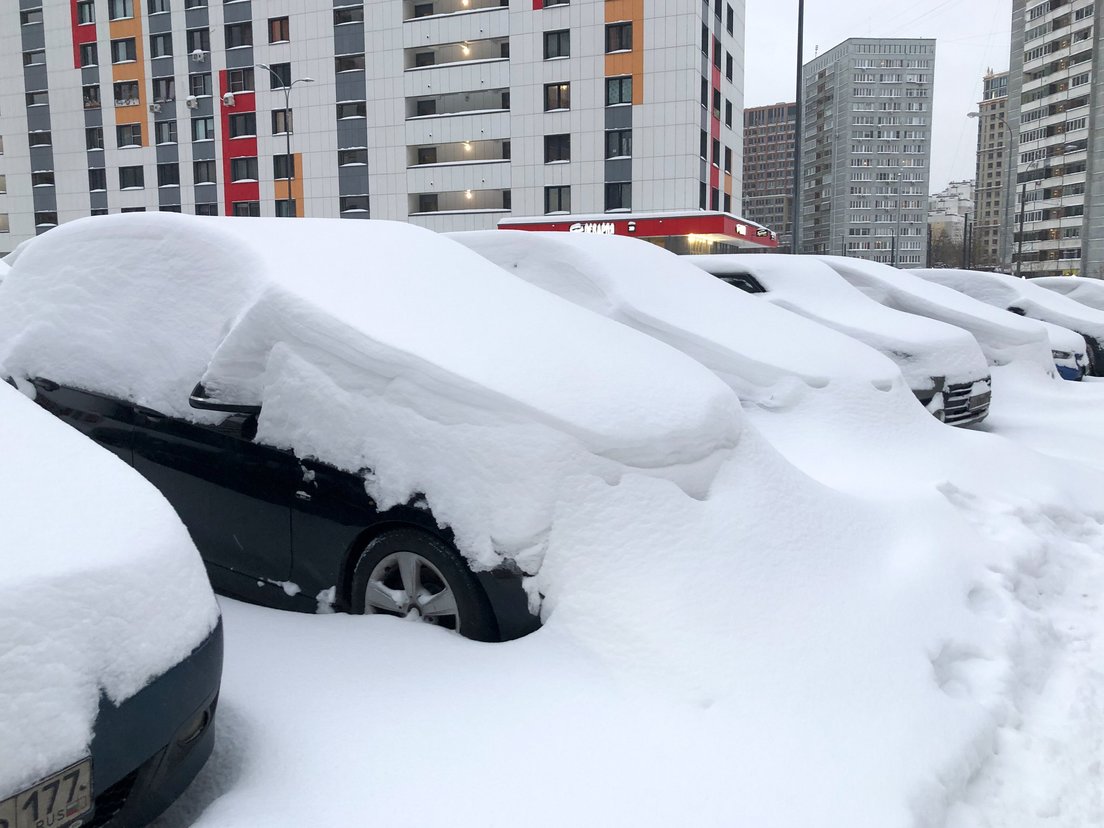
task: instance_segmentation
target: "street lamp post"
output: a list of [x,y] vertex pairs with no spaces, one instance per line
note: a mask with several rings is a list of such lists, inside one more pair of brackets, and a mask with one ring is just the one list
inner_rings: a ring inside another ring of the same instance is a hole
[[292,130],[292,125],[290,103],[290,95],[292,87],[298,83],[313,83],[315,79],[307,77],[300,78],[286,83],[272,68],[269,64],[255,64],[256,68],[266,69],[274,79],[280,83],[285,95],[284,122],[286,145],[287,185],[287,200],[289,205],[291,217],[295,217],[297,213],[295,202],[292,191],[293,182],[295,173],[295,165],[291,153],[291,146],[290,142]]
[[804,91],[803,76],[803,39],[804,17],[804,0],[798,0],[797,52],[796,65],[796,94],[794,172],[792,186],[791,231],[791,254],[799,254],[801,250],[802,190],[801,186],[802,178],[803,108]]
[[[1005,169],[1005,184],[1004,189],[1001,222],[1001,228],[1007,232],[1007,227],[1010,223],[1009,219],[1009,211],[1014,193],[1011,172],[1015,166],[1012,154],[1012,149],[1014,138],[1014,132],[1005,119],[997,115],[997,120],[1004,126],[1008,133],[1008,142],[1006,146]],[[979,131],[981,126],[980,122],[981,112],[969,112],[966,117],[979,119]],[[1022,219],[1021,222],[1021,243],[1020,248],[1022,253]],[[1019,274],[1019,261],[1017,261],[1017,277]],[[977,222],[975,216],[975,228]]]

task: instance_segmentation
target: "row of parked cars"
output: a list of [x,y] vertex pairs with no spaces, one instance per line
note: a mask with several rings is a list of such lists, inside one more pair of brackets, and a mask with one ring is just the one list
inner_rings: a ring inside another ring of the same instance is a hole
[[[354,437],[380,426],[347,400],[382,397],[418,416],[453,426],[478,408],[509,424],[550,429],[583,446],[600,461],[657,474],[698,465],[739,438],[740,403],[766,407],[844,386],[910,390],[922,407],[947,424],[965,426],[983,420],[993,402],[990,368],[1013,363],[1069,379],[1104,372],[1104,285],[1081,279],[1022,281],[1003,275],[948,271],[902,271],[857,259],[760,255],[678,257],[648,243],[623,238],[513,231],[437,234],[383,222],[249,220],[154,214],[102,217],[67,224],[21,247],[0,265],[0,373],[14,389],[0,384],[0,448],[31,484],[0,500],[0,516],[5,562],[0,591],[36,589],[101,555],[124,578],[149,542],[148,534],[96,523],[113,493],[126,491],[126,509],[145,515],[167,499],[183,523],[215,590],[253,602],[301,611],[328,609],[414,618],[484,641],[515,639],[539,627],[539,600],[523,587],[536,566],[531,551],[479,549],[456,517],[453,488],[434,488],[438,468],[413,469],[408,496],[383,498],[375,465],[404,460],[363,456]],[[77,742],[58,749],[53,729],[21,731],[23,765],[0,767],[0,826],[141,824],[165,807],[199,770],[211,749],[222,653],[217,611],[202,629],[160,643],[177,654],[170,663],[150,652],[140,685],[42,714],[71,721]],[[56,612],[98,617],[79,577],[53,593]],[[286,419],[331,382],[334,410],[312,409],[301,428],[267,427],[266,416]],[[95,467],[97,491],[65,483],[66,462]],[[45,575],[20,557],[47,547],[61,568]],[[0,651],[0,672],[34,682],[35,663],[6,664]],[[101,688],[117,665],[81,661]],[[74,525],[83,542],[69,550],[53,530]],[[0,713],[0,723],[28,715],[17,696]],[[207,584],[189,588],[193,608],[211,599]],[[0,617],[0,629],[19,629],[20,617]],[[472,451],[473,481],[484,459]],[[617,358],[622,347],[645,366]],[[44,463],[53,475],[31,474]]]

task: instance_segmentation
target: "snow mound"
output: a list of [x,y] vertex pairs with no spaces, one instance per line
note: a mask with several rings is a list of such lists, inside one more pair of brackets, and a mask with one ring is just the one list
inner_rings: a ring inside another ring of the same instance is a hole
[[197,551],[175,513],[153,488],[123,462],[51,416],[4,382],[0,382],[0,447],[5,473],[0,476],[0,741],[0,799],[86,755],[102,690],[113,703],[121,703],[187,655],[212,631],[219,613]]
[[889,308],[941,321],[966,330],[974,336],[990,365],[1002,365],[1021,360],[1046,372],[1053,373],[1053,365],[1046,333],[1038,322],[1009,314],[944,286],[928,282],[906,271],[880,263],[857,258],[834,256],[815,256],[816,260],[824,262],[854,287],[871,299]]
[[888,390],[901,381],[892,363],[854,342],[789,314],[762,305],[691,267],[683,259],[646,242],[615,236],[494,230],[450,234],[455,239],[525,281],[670,344],[713,370],[747,401],[768,404],[837,382],[863,382]]
[[1079,277],[1039,277],[1031,279],[1031,285],[1042,287],[1060,294],[1096,310],[1104,311],[1104,282],[1098,279]]
[[[454,527],[462,550],[481,566],[540,547],[558,492],[581,467],[615,481],[627,467],[660,474],[697,493],[706,491],[719,456],[737,444],[742,421],[738,399],[706,369],[673,349],[520,282],[457,243],[413,225],[385,222],[239,220],[154,214],[114,216],[67,223],[27,246],[0,291],[0,365],[13,375],[42,377],[130,400],[174,416],[197,420],[222,416],[189,408],[189,391],[201,379],[213,399],[262,406],[257,439],[355,471],[366,468],[383,508],[423,493],[438,520]],[[538,461],[556,459],[552,476]]]
[[850,285],[827,265],[812,258],[765,254],[690,256],[691,262],[717,276],[749,274],[767,289],[761,298],[867,344],[894,360],[913,389],[931,388],[932,377],[945,377],[948,383],[972,382],[988,375],[985,358],[973,337],[966,332],[945,323],[900,312],[878,304]]

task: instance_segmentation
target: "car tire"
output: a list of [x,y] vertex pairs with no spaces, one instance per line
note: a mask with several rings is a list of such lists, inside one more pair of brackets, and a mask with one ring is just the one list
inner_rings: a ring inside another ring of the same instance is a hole
[[497,641],[499,636],[494,614],[487,597],[467,564],[455,549],[437,537],[415,529],[389,530],[370,541],[361,553],[353,570],[351,604],[353,611],[360,614],[384,614],[418,620],[458,632],[468,638],[481,641]]

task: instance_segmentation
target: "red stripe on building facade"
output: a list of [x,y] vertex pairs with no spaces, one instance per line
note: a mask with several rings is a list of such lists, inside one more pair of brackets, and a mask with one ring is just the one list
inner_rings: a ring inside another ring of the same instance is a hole
[[[219,72],[221,139],[223,162],[224,202],[224,215],[233,215],[233,202],[259,201],[259,181],[231,182],[232,159],[257,157],[258,153],[258,143],[256,135],[231,139],[229,123],[231,115],[236,114],[256,113],[255,92],[233,92],[233,105],[229,105],[224,101],[228,91],[228,70],[224,69]],[[258,158],[258,177],[260,174],[260,166]]]
[[73,43],[74,63],[75,68],[81,68],[80,47],[85,44],[97,42],[95,23],[79,24],[78,0],[70,0],[71,10],[71,27]]
[[[722,157],[712,157],[712,163],[710,167],[710,187],[720,190],[720,172],[723,162],[723,149],[719,142],[721,132],[720,109],[714,109],[711,99],[710,106],[711,117],[710,122],[711,148],[710,153],[714,153],[713,146]],[[715,37],[713,41],[714,54],[711,74],[712,92],[718,92],[721,88],[721,71],[719,64],[721,59],[720,44]],[[714,205],[710,203],[710,209],[717,209]],[[709,198],[712,199],[712,192]]]

